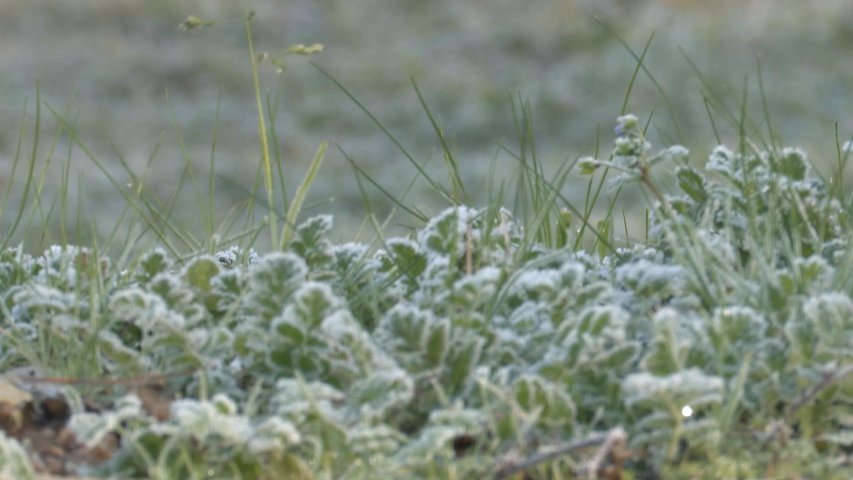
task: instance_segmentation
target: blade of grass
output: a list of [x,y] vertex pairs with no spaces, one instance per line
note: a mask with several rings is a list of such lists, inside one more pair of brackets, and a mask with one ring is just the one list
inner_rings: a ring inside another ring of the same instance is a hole
[[270,121],[269,134],[273,148],[273,154],[278,175],[280,192],[283,203],[283,207],[285,210],[289,208],[289,198],[286,185],[284,171],[284,162],[282,158],[275,126],[277,118],[277,112],[279,107],[283,81],[279,83],[280,87],[277,89],[275,99],[271,100],[269,94],[267,97],[267,110]]
[[[267,130],[264,111],[261,96],[260,84],[257,59],[255,55],[251,26],[251,22],[254,12],[250,12],[245,19],[245,27],[247,36],[256,105],[257,109],[258,131],[259,135],[264,176],[264,182],[267,193],[267,201],[270,208],[275,204],[275,198],[273,185],[272,172]],[[277,229],[276,217],[271,211],[268,215],[268,219],[271,238],[271,245],[274,249],[279,243],[277,236]]]
[[222,86],[218,91],[216,107],[212,128],[210,152],[209,157],[208,183],[207,187],[208,193],[207,197],[208,223],[210,229],[207,236],[212,239],[214,232],[213,225],[215,225],[215,219],[214,215],[215,205],[214,198],[215,200],[216,185],[215,181],[216,177],[215,173],[216,169],[216,151],[218,136],[218,132],[220,117],[220,113],[222,94]]
[[[36,90],[36,109],[32,145],[32,149],[29,156],[29,161],[22,198],[14,220],[3,240],[0,250],[5,250],[16,231],[26,209],[27,200],[32,187],[35,170],[39,140],[39,135],[41,124],[41,110],[40,89],[37,83]],[[19,137],[19,143],[16,155],[16,164],[21,153],[21,141],[24,135],[24,128]]]
[[[168,88],[165,92],[166,103],[170,113],[175,140],[184,163],[183,174],[189,177],[190,185],[195,204],[201,207],[207,204],[199,184],[199,180],[196,174],[193,160],[188,151],[185,144],[181,127],[178,121]],[[213,224],[212,220],[208,221],[212,216],[212,211],[207,211],[198,216],[205,223],[204,227],[209,238],[212,234],[213,228]]]
[[460,175],[457,162],[453,153],[442,130],[431,111],[418,86],[413,76],[410,80],[422,107],[428,118],[441,145],[449,176],[453,200],[456,205],[468,203],[469,199],[465,191],[464,184]]
[[757,70],[757,80],[761,102],[764,121],[768,131],[770,151],[776,152],[780,148],[779,140],[773,127],[769,110],[769,106],[764,85],[761,57],[760,54],[757,58],[756,68]]
[[709,119],[712,130],[716,141],[716,145],[722,145],[722,140],[715,120],[713,114],[711,110],[710,102],[705,92],[703,90],[701,93],[703,100],[703,104]]
[[324,142],[319,147],[312,161],[309,165],[308,170],[299,185],[287,211],[284,225],[281,237],[281,243],[278,247],[283,250],[288,246],[295,231],[296,222],[306,196],[317,174],[325,156],[329,144]]
[[[48,105],[47,107],[65,131],[71,141],[77,145],[86,157],[90,159],[94,164],[105,176],[117,192],[121,194],[134,210],[147,225],[151,227],[162,244],[173,256],[178,257],[178,251],[169,238],[164,229],[157,226],[154,219],[148,217],[144,208],[126,190],[104,166],[97,158],[92,151],[79,136],[74,128],[57,112]],[[79,217],[78,213],[78,232],[80,232]],[[79,181],[78,188],[83,188]],[[171,228],[167,221],[166,227]],[[80,203],[78,203],[78,210],[80,207]],[[150,204],[147,209],[151,209]]]
[[[670,99],[665,90],[646,66],[643,61],[644,56],[639,56],[617,32],[608,23],[604,21],[598,16],[594,16],[595,21],[600,25],[614,38],[620,43],[623,47],[635,60],[652,83],[660,95],[666,105],[676,130],[677,138],[685,138],[680,126],[681,122],[678,119]],[[647,47],[651,44],[654,34],[652,34],[647,42]]]
[[413,156],[402,144],[369,109],[354,96],[351,92],[329,73],[317,64],[313,62],[310,63],[342,91],[385,135],[398,149],[404,156],[409,161],[435,192],[451,204],[455,204],[453,196],[446,191],[446,189],[433,179],[415,159]]
[[[392,194],[358,165],[353,158],[338,145],[336,143],[336,147],[339,151],[350,164],[358,180],[359,176],[363,177],[389,199],[398,207],[402,210],[408,213],[419,220],[425,223],[430,219],[425,215],[415,209],[408,206]],[[410,182],[410,189],[412,185]]]

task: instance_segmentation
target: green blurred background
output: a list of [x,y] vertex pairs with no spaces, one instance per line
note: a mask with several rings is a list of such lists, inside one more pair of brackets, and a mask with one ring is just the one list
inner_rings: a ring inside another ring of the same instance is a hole
[[[25,138],[31,138],[37,81],[43,102],[64,115],[98,159],[122,185],[134,183],[119,158],[144,178],[149,196],[164,199],[183,184],[173,220],[204,237],[199,203],[186,168],[188,158],[201,189],[206,188],[216,111],[220,102],[215,167],[217,216],[246,201],[256,179],[259,156],[256,114],[243,18],[249,9],[257,11],[253,26],[257,52],[279,52],[296,43],[323,43],[326,50],[312,59],[344,85],[438,178],[446,179],[440,146],[409,80],[414,77],[452,144],[473,203],[483,203],[492,164],[496,182],[515,177],[519,164],[500,149],[519,150],[513,120],[513,98],[523,97],[532,107],[537,156],[550,172],[564,162],[593,153],[598,138],[606,152],[613,136],[612,128],[636,62],[598,17],[639,53],[652,33],[656,34],[645,64],[669,99],[664,99],[649,77],[641,73],[628,108],[643,119],[654,113],[650,137],[657,148],[674,141],[690,148],[692,161],[701,165],[715,141],[702,96],[708,88],[737,113],[747,77],[749,114],[765,129],[756,78],[759,56],[772,124],[784,144],[804,147],[822,172],[835,162],[835,127],[844,142],[853,132],[853,6],[849,0],[632,1],[624,0],[258,0],[251,3],[223,0],[3,0],[0,15],[0,189],[11,192],[1,228],[8,229],[23,190],[21,171],[10,176],[25,110]],[[304,213],[335,213],[337,239],[352,239],[366,213],[354,175],[338,146],[395,195],[403,195],[416,171],[378,128],[330,81],[301,57],[290,57],[282,75],[268,64],[262,67],[263,90],[279,100],[275,132],[291,195],[320,141],[333,143]],[[58,122],[43,108],[38,170],[43,207],[49,207],[62,183],[63,164],[70,158],[68,209],[71,241],[108,234],[123,210],[125,199],[84,154],[59,134],[51,151]],[[446,206],[422,181],[405,197],[405,201],[431,214]],[[216,23],[206,28],[182,32],[176,26],[190,14]],[[375,213],[387,214],[392,206],[378,190],[366,185]],[[718,126],[726,144],[735,145],[736,133],[719,114]],[[53,214],[44,241],[58,241],[60,215]],[[565,193],[571,199],[582,199],[581,183],[571,182]],[[398,229],[415,223],[401,215],[392,222]],[[702,82],[682,52],[701,70],[708,84]],[[79,214],[83,227],[73,225]]]

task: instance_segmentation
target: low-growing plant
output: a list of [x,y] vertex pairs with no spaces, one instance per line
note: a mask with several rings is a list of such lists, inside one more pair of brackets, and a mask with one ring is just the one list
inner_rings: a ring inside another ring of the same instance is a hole
[[[0,251],[1,365],[39,367],[48,377],[70,379],[60,393],[73,411],[66,425],[80,444],[93,449],[117,433],[121,442],[102,463],[74,464],[75,471],[97,476],[171,478],[412,479],[525,478],[850,478],[853,353],[853,252],[850,245],[850,197],[814,174],[802,150],[756,145],[740,137],[737,148],[715,147],[703,169],[691,166],[686,148],[675,145],[655,153],[637,116],[619,116],[613,147],[606,159],[584,158],[549,178],[533,158],[520,162],[531,213],[517,217],[499,199],[482,209],[464,204],[465,188],[438,123],[426,109],[448,157],[450,205],[407,236],[380,238],[377,245],[330,242],[333,217],[320,215],[297,221],[300,205],[324,152],[322,148],[278,231],[271,155],[263,146],[263,178],[271,209],[266,221],[274,251],[260,255],[250,244],[219,249],[220,241],[184,242],[198,248],[179,254],[175,244],[111,263],[96,247],[57,245],[35,256],[18,246]],[[561,186],[570,171],[594,176],[599,168],[617,173],[589,180],[591,203],[606,182],[617,192],[627,183],[638,182],[650,200],[646,238],[618,248],[613,240],[611,205],[597,226],[591,204],[578,210],[562,197]],[[21,477],[33,476],[18,440],[2,435],[0,467]],[[165,416],[129,380],[160,371],[157,399],[168,406]],[[174,227],[150,216],[149,204],[131,196],[131,206],[163,240]],[[262,145],[267,143],[261,97],[257,94]],[[92,377],[120,379],[110,383],[75,381]],[[24,378],[22,384],[52,383],[48,378]]]

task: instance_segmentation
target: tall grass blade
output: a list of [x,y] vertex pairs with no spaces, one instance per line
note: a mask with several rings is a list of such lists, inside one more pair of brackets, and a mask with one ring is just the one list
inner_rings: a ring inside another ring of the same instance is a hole
[[[261,149],[262,161],[264,172],[264,183],[266,187],[268,204],[271,208],[275,203],[271,163],[269,148],[268,135],[261,95],[257,56],[255,55],[251,25],[251,21],[254,14],[252,11],[245,19],[245,26],[247,37],[251,66],[254,92],[257,110],[258,128]],[[272,246],[278,245],[276,216],[270,211],[268,218]]]
[[466,204],[469,200],[465,191],[464,185],[460,175],[457,162],[453,153],[442,130],[428,106],[414,78],[411,78],[411,82],[423,109],[427,116],[440,142],[447,167],[451,185],[453,199],[456,204]]
[[334,84],[373,122],[398,149],[414,167],[430,186],[431,188],[452,205],[456,205],[453,195],[446,191],[446,188],[433,179],[415,159],[414,157],[402,144],[369,109],[354,96],[348,89],[329,73],[321,67],[315,63],[310,63]]
[[299,185],[288,209],[285,220],[285,224],[282,231],[280,249],[284,250],[289,244],[295,231],[296,221],[306,197],[324,159],[328,146],[325,141],[319,147],[305,175]]
[[[34,129],[33,134],[32,149],[29,156],[29,161],[26,179],[20,205],[18,206],[17,213],[13,222],[6,234],[0,247],[0,250],[5,250],[8,246],[22,219],[26,206],[30,191],[32,187],[35,170],[35,166],[37,159],[37,153],[39,141],[39,135],[41,123],[41,109],[40,90],[37,84],[36,93],[36,108]],[[17,164],[19,156],[21,153],[21,141],[24,135],[25,129],[22,129],[19,139],[15,163]],[[25,114],[24,123],[26,118]]]

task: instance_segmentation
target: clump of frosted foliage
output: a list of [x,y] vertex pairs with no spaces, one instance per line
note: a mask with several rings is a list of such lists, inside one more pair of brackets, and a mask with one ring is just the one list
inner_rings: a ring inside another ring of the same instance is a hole
[[[112,397],[100,412],[75,412],[70,424],[82,442],[91,445],[116,430],[127,442],[109,474],[145,477],[154,458],[170,478],[193,478],[189,457],[213,472],[257,472],[276,467],[324,478],[491,478],[501,460],[616,427],[625,428],[632,451],[650,452],[647,462],[653,472],[686,460],[733,454],[724,441],[732,431],[763,431],[778,423],[791,403],[852,359],[849,224],[836,195],[811,170],[804,152],[796,148],[739,152],[720,145],[709,155],[706,173],[688,163],[689,151],[677,145],[654,153],[636,115],[619,117],[611,161],[585,159],[584,171],[607,165],[647,188],[667,165],[674,166],[672,188],[653,198],[647,238],[619,248],[573,251],[565,240],[557,248],[542,243],[505,208],[454,206],[441,211],[410,236],[383,239],[379,248],[353,242],[335,245],[328,239],[332,217],[314,216],[295,226],[289,248],[263,255],[239,247],[181,259],[155,248],[120,272],[85,248],[54,247],[33,258],[14,248],[0,252],[0,281],[5,338],[18,340],[0,344],[0,357],[7,365],[24,364],[43,351],[93,361],[115,378],[172,370],[191,372],[167,379],[174,397],[167,420],[154,421],[134,395]],[[827,387],[801,406],[799,440],[822,448],[826,459],[840,458],[846,418],[834,409],[849,400],[844,389]],[[10,463],[16,456],[16,442],[1,437],[0,446]]]

